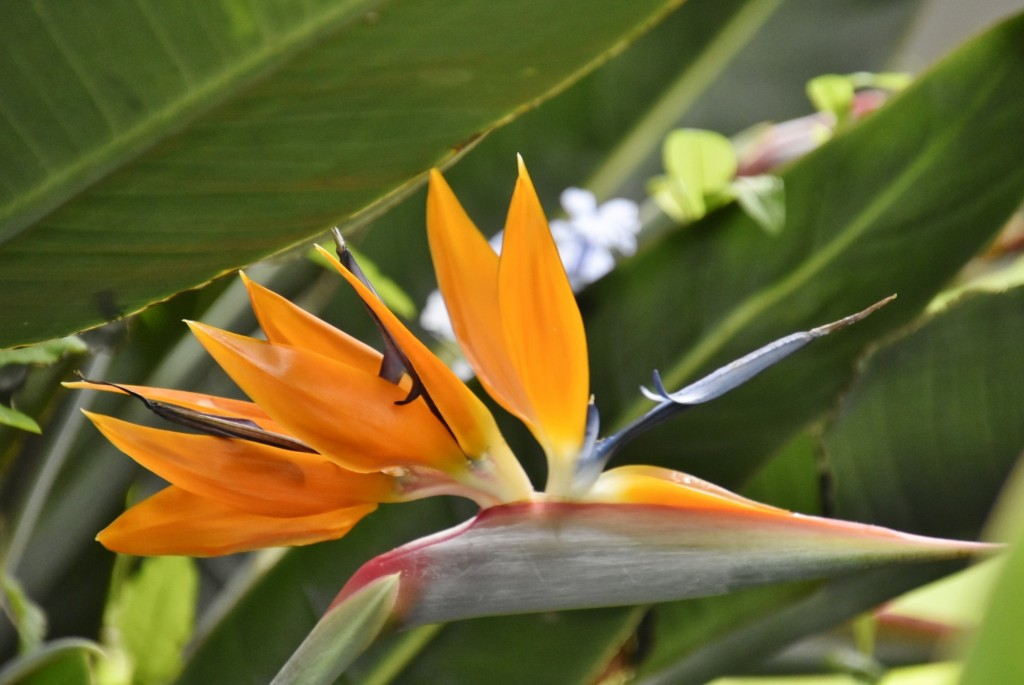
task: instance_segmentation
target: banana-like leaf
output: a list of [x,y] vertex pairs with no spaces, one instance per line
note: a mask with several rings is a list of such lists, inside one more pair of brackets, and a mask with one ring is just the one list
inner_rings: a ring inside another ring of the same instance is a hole
[[962,558],[996,549],[988,544],[919,537],[877,527],[771,510],[688,508],[633,504],[549,503],[509,504],[487,509],[465,524],[414,542],[369,561],[355,574],[339,595],[339,602],[381,576],[400,574],[401,580],[395,612],[401,626],[414,626],[483,616],[649,603],[720,594],[756,585],[826,577],[884,564]]
[[863,372],[854,383],[824,435],[825,456],[834,480],[838,515],[921,533],[976,537],[1024,447],[1024,358],[1019,347],[1024,335],[1024,286],[1001,293],[968,294],[903,336],[882,347],[865,361]]
[[430,166],[445,164],[487,132],[558,91],[613,54],[681,0],[590,0],[571,9],[542,0],[519,2],[404,0],[305,3],[262,0],[258,2],[97,6],[49,2],[11,5],[0,25],[0,89],[4,94],[0,138],[5,162],[0,173],[0,270],[6,281],[0,295],[0,347],[54,337],[120,316],[289,246],[396,199]]

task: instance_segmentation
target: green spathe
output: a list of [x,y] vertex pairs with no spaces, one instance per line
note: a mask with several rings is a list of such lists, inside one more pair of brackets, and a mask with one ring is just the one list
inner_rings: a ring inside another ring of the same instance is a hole
[[536,502],[491,507],[463,525],[411,543],[368,562],[343,589],[335,606],[343,606],[349,597],[382,576],[401,575],[402,581],[395,614],[403,627],[494,615],[652,603],[719,594],[762,584],[827,577],[888,564],[963,558],[997,549],[993,545],[929,538],[901,533],[879,527],[769,510],[733,508],[685,508],[660,505]]

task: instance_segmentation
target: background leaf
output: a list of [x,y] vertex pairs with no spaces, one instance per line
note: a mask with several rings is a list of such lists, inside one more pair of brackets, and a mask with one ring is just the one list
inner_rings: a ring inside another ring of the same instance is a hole
[[90,659],[101,655],[99,648],[86,640],[65,639],[51,642],[25,656],[4,665],[0,672],[0,685],[50,685],[57,682],[63,685],[92,685]]
[[[439,3],[426,0],[361,1],[346,3],[206,3],[190,7],[124,4],[116,9],[49,3],[12,6],[0,32],[7,54],[0,76],[7,114],[0,123],[8,163],[0,198],[0,269],[8,281],[0,296],[0,347],[52,337],[120,316],[313,236],[402,194],[428,167],[445,164],[484,133],[559,90],[649,26],[679,0],[646,0],[630,3],[590,0],[572,11],[538,0],[511,4],[467,0]],[[74,257],[74,268],[55,270],[55,256]]]
[[[601,199],[615,193],[639,196],[645,179],[661,171],[657,153],[665,130],[678,125],[706,127],[728,134],[764,119],[784,119],[806,114],[810,108],[803,91],[806,80],[823,72],[877,71],[888,68],[918,3],[911,0],[876,3],[842,0],[826,4],[755,0],[691,0],[625,54],[569,88],[564,94],[490,135],[446,175],[481,226],[491,232],[500,228],[512,176],[514,152],[524,153],[550,214],[557,211],[557,196],[565,185],[577,185],[588,176]],[[870,597],[847,588],[851,601],[838,611],[838,601],[803,602],[807,615],[787,613],[788,623],[773,623],[773,612],[757,610],[757,602],[747,614],[715,603],[658,606],[651,620],[641,623],[642,609],[577,612],[464,622],[383,642],[352,670],[354,683],[367,673],[374,683],[411,681],[426,672],[423,682],[435,682],[449,675],[453,681],[475,682],[488,667],[507,673],[509,682],[535,683],[534,654],[548,654],[553,683],[588,682],[614,654],[618,669],[644,663],[644,656],[670,644],[682,622],[658,621],[659,612],[674,610],[694,637],[707,627],[707,640],[678,651],[663,651],[660,669],[692,654],[704,674],[728,673],[754,656],[742,649],[745,635],[756,635],[759,657],[866,607]],[[27,530],[19,562],[13,568],[29,594],[48,611],[53,635],[97,635],[111,560],[91,539],[123,507],[125,488],[139,477],[129,462],[91,434],[64,422],[67,395],[52,388],[81,362],[65,362],[52,369],[34,369],[17,399],[19,408],[40,419],[46,433],[41,438],[0,430],[0,508],[7,530]],[[236,558],[202,560],[204,620],[196,648],[192,682],[218,681],[235,672],[264,683],[304,636],[347,575],[365,558],[417,535],[448,525],[469,514],[471,510],[440,501],[395,509],[395,515],[370,528],[378,538],[361,537],[330,544],[321,552],[303,548],[288,552],[277,567],[249,574],[250,561]],[[610,307],[642,308],[656,322],[633,331],[613,325],[595,331],[599,345],[631,357],[628,368],[603,374],[598,400],[607,424],[628,408],[652,367],[668,368],[719,314],[716,288],[723,283],[749,294],[758,290],[760,260],[777,258],[771,241],[757,242],[757,251],[735,252],[731,244],[745,239],[742,231],[723,241],[704,230],[698,236],[665,242],[681,253],[690,243],[714,247],[700,254],[707,269],[692,279],[678,277],[647,306],[647,268],[659,263],[659,277],[693,267],[673,254],[662,262],[643,255],[628,275],[600,286],[587,296],[587,307],[601,313],[600,298],[611,297]],[[677,466],[724,473],[735,484],[749,479],[748,494],[810,512],[834,509],[827,469],[820,474],[820,436],[803,434],[804,447],[758,468],[788,437],[775,436],[756,451],[733,453],[736,443],[751,446],[775,412],[759,410],[818,388],[829,368],[818,364],[810,372],[759,378],[766,392],[721,410],[715,432],[699,433],[702,454],[715,436],[723,440],[716,463],[695,463],[690,452],[683,452],[695,424],[669,425],[652,435],[667,460],[677,452]],[[150,309],[124,326],[90,335],[90,345],[110,351],[121,340],[107,372],[112,379],[222,393],[228,386],[190,343],[175,345],[182,337],[181,317],[197,318],[244,333],[252,328],[252,318],[243,310],[245,298],[231,278]],[[935,194],[939,201],[932,211],[897,218],[918,236],[899,249],[883,240],[870,261],[905,260],[936,234],[920,232],[920,225],[960,211],[960,192],[972,198],[969,207],[983,206],[990,196],[995,205],[1010,202],[1004,184],[1014,184],[1014,173],[985,175],[990,145],[997,164],[1004,138],[970,135],[963,145],[980,146],[958,156],[957,169],[938,167],[923,183],[954,190]],[[351,242],[361,248],[419,304],[434,285],[426,255],[422,196],[417,194],[373,222],[373,230],[354,230]],[[254,277],[351,330],[361,330],[357,304],[302,262],[279,262]],[[764,313],[779,323],[750,338],[755,346],[779,334],[828,319],[821,307],[787,312],[784,307]],[[57,478],[46,488],[36,523],[22,526],[19,511],[42,466],[56,463]],[[46,232],[52,240],[35,239],[61,260],[62,271],[53,270],[54,258],[42,263],[43,272],[63,284],[64,270],[94,259],[64,251],[63,233]],[[848,171],[873,171],[862,158],[848,168],[840,158],[828,156],[828,163],[812,167],[840,187],[854,177]],[[819,412],[835,405],[838,392],[848,387],[845,379],[806,403],[799,426],[821,419]],[[525,461],[540,463],[529,437],[508,422],[501,427]],[[985,107],[997,130],[1003,116],[1016,117],[1011,80],[1004,100],[990,99]],[[956,189],[957,175],[966,166],[977,165],[982,176],[997,179],[992,183]],[[7,267],[20,259],[0,246],[1,301],[18,271]],[[54,459],[52,433],[73,436],[66,460]],[[682,312],[692,330],[661,339],[662,329]],[[128,418],[137,410],[102,397],[103,410]],[[0,620],[0,655],[12,654],[14,636]],[[138,274],[173,257],[138,254]],[[179,251],[206,228],[176,235],[167,245]],[[930,5],[923,18],[950,17],[951,5]],[[5,56],[20,48],[16,39],[37,35],[23,31],[2,44]],[[840,190],[834,188],[821,196],[822,218],[833,218],[826,205]],[[800,598],[783,596],[761,605],[781,609]],[[331,129],[322,147],[344,144],[346,137]],[[715,300],[690,318],[688,313],[697,297]],[[244,236],[223,249],[254,252]],[[113,212],[129,202],[121,196],[102,199]],[[644,460],[647,450],[639,445],[622,460]],[[956,267],[946,265],[930,276],[938,284]],[[137,159],[171,152],[161,142]],[[970,22],[976,26],[985,7],[971,5]],[[965,232],[974,231],[977,214],[963,216]],[[928,119],[929,134],[940,134],[946,124]],[[0,83],[4,77],[14,60],[0,59]],[[907,321],[918,315],[916,305],[895,318]],[[190,43],[202,43],[200,31],[182,33]],[[113,176],[131,176],[131,163],[113,171]],[[422,517],[415,530],[403,527],[408,517]],[[76,76],[57,75],[73,84],[61,93],[77,89]],[[958,15],[953,23],[960,34],[968,22]],[[617,291],[635,279],[629,298]],[[959,261],[965,261],[970,250],[958,244]],[[925,579],[898,578],[905,588]],[[931,92],[937,104],[945,100],[940,87]],[[113,213],[101,229],[118,228]],[[943,76],[955,84],[960,78],[954,69]],[[141,492],[158,486],[142,477]],[[196,114],[201,119],[217,111],[217,105]],[[441,156],[452,141],[442,141],[435,150]],[[308,129],[298,125],[291,133],[308,137]],[[377,3],[381,15],[397,3]],[[877,130],[875,146],[885,146],[884,134]],[[931,37],[928,50],[946,50]],[[961,82],[955,92],[970,92],[969,83]],[[794,425],[781,432],[791,437],[800,429]],[[0,148],[7,154],[9,138],[0,138]],[[132,36],[118,36],[109,44],[136,39]],[[260,77],[240,86],[259,88]],[[572,652],[574,659],[557,659],[559,652]],[[900,322],[890,321],[864,339]],[[273,216],[259,230],[272,230]],[[629,638],[639,625],[642,639]],[[246,11],[259,3],[240,10],[243,30]],[[902,288],[898,308],[908,302]],[[900,585],[877,582],[895,592]],[[3,330],[17,335],[20,324]],[[101,176],[110,169],[86,169]],[[31,41],[45,53],[46,42]],[[306,164],[305,153],[291,160]],[[695,413],[680,421],[700,421]],[[221,64],[238,53],[219,56]],[[802,325],[790,327],[789,314]],[[228,48],[230,41],[208,44]],[[890,174],[888,162],[877,167]],[[861,203],[870,193],[850,200]]]
[[926,534],[938,530],[960,537],[977,536],[1014,464],[1024,451],[1024,388],[1019,381],[1024,372],[1024,360],[1019,349],[1024,330],[1024,286],[1001,293],[967,294],[904,336],[882,347],[866,361],[864,370],[841,403],[838,414],[824,434],[825,455],[835,483],[836,514]]
[[185,557],[158,557],[144,560],[138,572],[122,584],[109,613],[108,627],[116,631],[116,644],[125,650],[132,665],[133,683],[145,685],[169,682],[181,670],[183,649],[193,631],[198,587],[198,577],[193,560]]
[[[869,341],[914,317],[969,258],[996,232],[1024,196],[1024,170],[1016,161],[1024,152],[1005,141],[1024,112],[1024,64],[1017,46],[1024,37],[1024,19],[1018,17],[968,44],[855,129],[843,133],[783,173],[786,189],[787,226],[779,236],[768,236],[735,206],[726,208],[657,244],[590,289],[582,302],[591,350],[594,392],[604,417],[634,416],[642,407],[635,389],[658,367],[670,390],[778,336],[837,318],[897,291],[899,300],[867,321],[784,362],[751,383],[706,408],[689,412],[638,440],[620,458],[681,468],[722,485],[736,487],[765,459],[823,411],[848,380],[855,360]],[[743,417],[744,430],[735,430],[736,417]],[[979,160],[976,149],[993,150]]]
[[308,685],[333,683],[351,663],[381,632],[392,613],[398,593],[401,576],[396,574],[391,576],[378,578],[330,609],[321,619],[273,680],[272,685],[285,685],[289,683]]
[[961,685],[979,685],[992,682],[1013,682],[1024,678],[1024,663],[1017,640],[1018,628],[1024,615],[1024,593],[1021,588],[1024,577],[1024,495],[1024,471],[1018,468],[1000,501],[1000,508],[991,532],[998,537],[1012,542],[1012,546],[1005,558],[997,580],[987,601],[987,615],[977,631],[974,642],[967,654]]

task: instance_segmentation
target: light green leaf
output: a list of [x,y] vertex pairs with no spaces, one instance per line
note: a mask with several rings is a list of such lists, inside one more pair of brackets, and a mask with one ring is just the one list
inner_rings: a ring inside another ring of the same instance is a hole
[[330,685],[377,636],[391,617],[399,593],[400,577],[396,574],[378,578],[329,609],[274,679],[271,685]]
[[0,368],[8,364],[51,364],[57,361],[67,354],[85,353],[89,348],[82,339],[76,336],[69,336],[64,338],[55,339],[16,349],[0,350]]
[[833,74],[827,74],[812,79],[807,85],[807,95],[817,111],[830,113],[835,116],[837,122],[842,122],[849,116],[852,106],[855,90],[854,84],[848,76]]
[[880,73],[858,72],[849,75],[827,74],[810,80],[807,85],[807,95],[818,111],[833,114],[836,124],[843,124],[848,120],[852,112],[856,91],[860,89],[874,88],[892,92],[897,92],[907,87],[912,81],[912,76],[904,73]]
[[136,575],[124,581],[120,596],[115,598],[108,617],[108,627],[114,631],[116,643],[127,655],[133,671],[133,682],[139,685],[154,685],[168,682],[180,671],[182,664],[182,650],[192,634],[198,588],[198,576],[193,559],[182,557],[155,557],[145,559]]
[[991,535],[1000,539],[1009,539],[1014,542],[986,601],[986,616],[975,636],[974,644],[969,649],[962,679],[959,685],[981,685],[998,682],[1018,682],[1024,679],[1024,659],[1018,639],[1021,622],[1024,617],[1024,468],[1021,460],[1006,488],[989,531]]
[[848,77],[855,88],[877,88],[895,92],[905,89],[914,80],[911,74],[899,72],[886,72],[880,73],[862,72],[858,72],[848,75]]
[[743,210],[763,229],[771,235],[777,235],[783,230],[785,223],[785,192],[784,181],[778,176],[761,175],[735,178],[730,185],[730,190]]
[[41,429],[37,422],[31,417],[11,407],[0,404],[0,424],[8,425],[18,429],[38,434],[41,434]]
[[[360,267],[381,299],[392,311],[408,320],[414,319],[418,313],[418,309],[412,299],[395,280],[385,275],[379,268],[376,263],[360,251],[348,246],[349,251],[357,261]],[[307,253],[309,258],[332,273],[336,273],[335,268],[318,250],[313,249]]]
[[[244,3],[73,5],[57,1],[11,5],[0,28],[7,56],[0,71],[5,116],[0,122],[5,161],[0,176],[0,270],[7,282],[0,292],[0,347],[43,339],[110,320],[310,238],[337,224],[365,220],[411,191],[431,166],[448,164],[483,135],[558,92],[615,53],[676,5],[681,0],[588,0],[571,11],[545,0],[498,3],[486,0],[300,1],[260,0]],[[73,268],[54,266],[55,249],[75,259]]]
[[666,174],[650,181],[649,192],[662,209],[678,222],[689,222],[701,218],[715,202],[714,198],[723,192],[736,174],[736,155],[730,140],[717,132],[694,129],[678,129],[666,137],[663,147],[663,161]]
[[1014,259],[1008,264],[999,264],[996,268],[976,275],[965,282],[938,294],[928,307],[928,313],[937,313],[967,294],[980,291],[994,293],[1002,292],[1020,286],[1024,285],[1024,254]]
[[41,645],[46,635],[47,625],[46,615],[38,605],[26,594],[18,581],[4,570],[0,575],[0,588],[3,592],[3,612],[13,624],[18,633],[19,641],[19,653],[26,654],[36,649]]
[[102,652],[97,645],[89,641],[75,638],[65,638],[48,643],[28,654],[8,662],[0,670],[0,685],[92,685],[90,662],[94,657],[102,656]]

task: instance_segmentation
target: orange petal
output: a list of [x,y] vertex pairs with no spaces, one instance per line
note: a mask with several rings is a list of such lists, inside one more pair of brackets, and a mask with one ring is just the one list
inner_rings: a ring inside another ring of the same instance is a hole
[[581,316],[541,206],[525,167],[520,158],[518,179],[508,215],[498,276],[499,304],[507,349],[532,409],[531,427],[553,461],[552,468],[571,468],[563,462],[574,462],[583,441],[589,395],[588,362],[586,340]]
[[126,511],[109,526],[97,535],[97,540],[112,551],[136,555],[168,555],[213,556],[283,545],[303,545],[343,537],[356,523],[375,509],[376,504],[361,504],[310,516],[290,517],[268,517],[233,509],[220,502],[197,496],[175,486],[170,486]]
[[261,327],[270,342],[301,348],[364,370],[370,373],[378,373],[383,356],[377,351],[302,309],[276,293],[248,279],[243,272],[239,272],[248,290],[252,306]]
[[391,467],[422,465],[447,470],[465,465],[465,457],[450,435],[422,401],[397,405],[407,395],[402,389],[364,370],[297,348],[260,341],[196,323],[189,323],[197,338],[246,394],[293,435],[336,463],[354,471],[371,472]]
[[431,171],[427,208],[427,226],[431,252],[438,283],[456,336],[465,355],[487,392],[505,409],[527,423],[532,420],[533,414],[507,350],[498,303],[498,256],[467,215],[441,174],[436,169]]
[[388,499],[393,491],[393,479],[383,474],[362,474],[344,470],[321,456],[287,450],[244,440],[183,433],[145,427],[106,416],[85,412],[108,440],[143,466],[173,484],[196,495],[221,502],[235,509],[266,516],[287,517],[312,515],[349,506]]
[[[493,417],[476,395],[437,357],[404,326],[398,318],[362,283],[332,255],[320,247],[321,254],[331,262],[388,330],[419,376],[423,384],[466,455],[474,459],[489,451],[492,446],[504,443]],[[426,406],[424,402],[417,400],[410,405]]]
[[701,510],[739,511],[793,517],[790,512],[748,499],[701,479],[665,468],[641,465],[630,465],[612,469],[601,474],[594,486],[585,496],[586,501],[598,503],[629,504],[649,504]]

